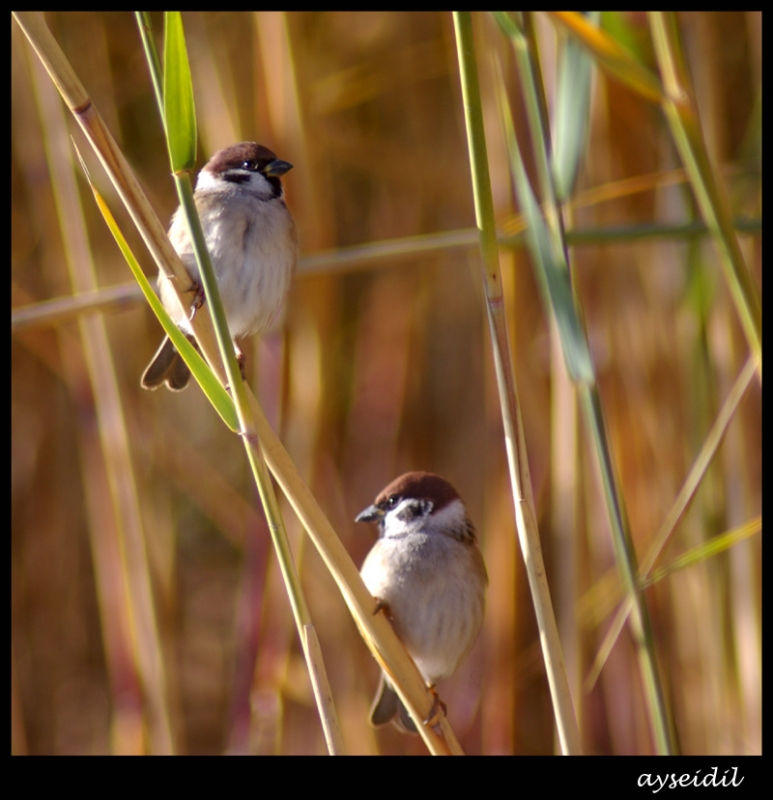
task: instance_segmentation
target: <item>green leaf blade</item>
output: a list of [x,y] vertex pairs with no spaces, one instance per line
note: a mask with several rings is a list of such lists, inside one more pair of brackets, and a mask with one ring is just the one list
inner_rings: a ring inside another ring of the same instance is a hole
[[176,173],[185,170],[192,170],[195,164],[197,135],[194,100],[192,82],[182,21],[180,12],[165,12],[164,68],[164,116],[172,170]]

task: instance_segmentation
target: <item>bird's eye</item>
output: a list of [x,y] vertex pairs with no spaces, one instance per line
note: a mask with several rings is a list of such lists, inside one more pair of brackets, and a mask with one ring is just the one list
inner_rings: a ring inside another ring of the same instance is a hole
[[251,159],[243,161],[242,168],[251,171],[258,171],[258,164],[256,160]]
[[394,508],[398,503],[400,499],[398,495],[391,495],[387,500],[386,504],[388,509]]

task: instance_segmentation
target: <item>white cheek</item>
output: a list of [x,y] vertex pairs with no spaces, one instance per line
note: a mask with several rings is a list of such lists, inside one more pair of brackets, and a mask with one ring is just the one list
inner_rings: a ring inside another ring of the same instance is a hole
[[464,525],[466,517],[466,512],[465,507],[461,500],[456,499],[441,509],[434,512],[431,518],[434,527],[449,530],[457,530]]
[[400,518],[400,514],[412,500],[404,500],[386,514],[384,521],[384,534],[387,538],[436,529],[447,530],[457,530],[464,525],[466,514],[465,507],[461,500],[456,499],[442,508],[428,515],[415,517],[406,520]]
[[199,174],[196,184],[196,193],[212,193],[236,195],[249,194],[258,199],[265,200],[274,197],[274,188],[267,178],[259,173],[249,173],[249,180],[240,183],[224,180],[203,169]]
[[396,506],[388,511],[384,518],[384,537],[389,538],[404,535],[420,529],[424,523],[426,518],[421,516],[417,517],[411,517],[411,512],[407,509],[414,501],[410,499],[404,499]]
[[219,178],[215,178],[212,174],[204,170],[199,173],[196,185],[196,191],[216,191],[224,184]]

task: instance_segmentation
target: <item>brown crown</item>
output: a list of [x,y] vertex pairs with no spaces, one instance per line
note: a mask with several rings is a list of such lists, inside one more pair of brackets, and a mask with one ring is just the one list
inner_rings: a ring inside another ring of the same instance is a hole
[[254,142],[241,142],[219,150],[211,157],[204,169],[216,175],[233,168],[240,168],[245,161],[252,161],[268,163],[276,159],[276,155],[268,148]]
[[461,499],[458,493],[450,483],[443,478],[433,473],[418,471],[414,471],[401,475],[384,488],[375,500],[375,504],[378,505],[392,496],[431,500],[435,509],[443,508],[454,500]]

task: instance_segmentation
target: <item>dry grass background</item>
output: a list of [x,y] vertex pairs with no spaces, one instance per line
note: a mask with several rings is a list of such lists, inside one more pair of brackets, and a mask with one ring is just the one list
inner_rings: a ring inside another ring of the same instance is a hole
[[[295,462],[356,562],[360,563],[376,535],[351,521],[385,483],[407,469],[435,470],[456,484],[478,526],[491,580],[485,628],[467,664],[441,688],[454,729],[467,753],[552,753],[554,748],[552,712],[531,603],[516,538],[476,245],[421,251],[409,244],[379,257],[317,257],[323,251],[471,228],[475,223],[451,16],[427,13],[185,14],[184,19],[197,102],[200,164],[217,148],[242,139],[260,140],[296,166],[284,181],[304,254],[282,328],[248,349],[252,385]],[[104,308],[142,514],[175,751],[186,753],[323,753],[324,743],[289,608],[240,442],[226,430],[196,387],[181,395],[141,392],[138,378],[161,337],[159,324],[129,285],[127,301]],[[116,526],[77,321],[73,317],[16,329],[12,341],[12,728],[15,753],[148,752],[148,708],[121,630],[130,627],[120,577],[109,573]],[[605,417],[637,552],[646,554],[749,352],[709,238],[633,237],[574,247],[573,273],[596,365]],[[624,630],[593,687],[585,680],[621,597],[597,475],[525,251],[501,250],[512,346],[541,534],[586,753],[650,753],[653,749],[632,640]],[[683,752],[720,754],[761,752],[761,537],[753,534],[718,555],[669,576],[647,591],[660,665]],[[54,204],[46,147],[56,161],[73,156],[67,137],[50,142],[50,117],[59,101],[15,24],[12,39],[12,306],[71,296],[62,232],[72,226]],[[681,15],[706,138],[723,172],[735,215],[760,219],[761,16],[731,12]],[[578,192],[643,175],[655,175],[645,190],[578,207],[570,227],[582,229],[650,223],[681,224],[697,216],[685,181],[665,180],[679,165],[662,113],[618,84],[596,74],[589,149]],[[54,13],[45,18],[164,220],[177,204],[135,19],[129,14]],[[285,518],[322,646],[348,753],[423,753],[421,740],[367,727],[367,714],[378,673],[321,561],[288,509]],[[755,378],[736,411],[718,455],[658,563],[665,566],[690,549],[761,514],[761,390]],[[488,16],[475,17],[496,213],[506,231],[516,214],[496,104],[491,53],[500,57],[508,84],[516,85],[509,45]],[[82,183],[84,223],[101,287],[127,283],[130,274]],[[608,17],[642,59],[652,58],[643,16]],[[93,158],[93,174],[150,274],[156,272]],[[557,31],[538,16],[543,71],[550,87]],[[761,237],[742,236],[745,257],[760,281]],[[80,146],[83,136],[69,117],[65,123]]]

